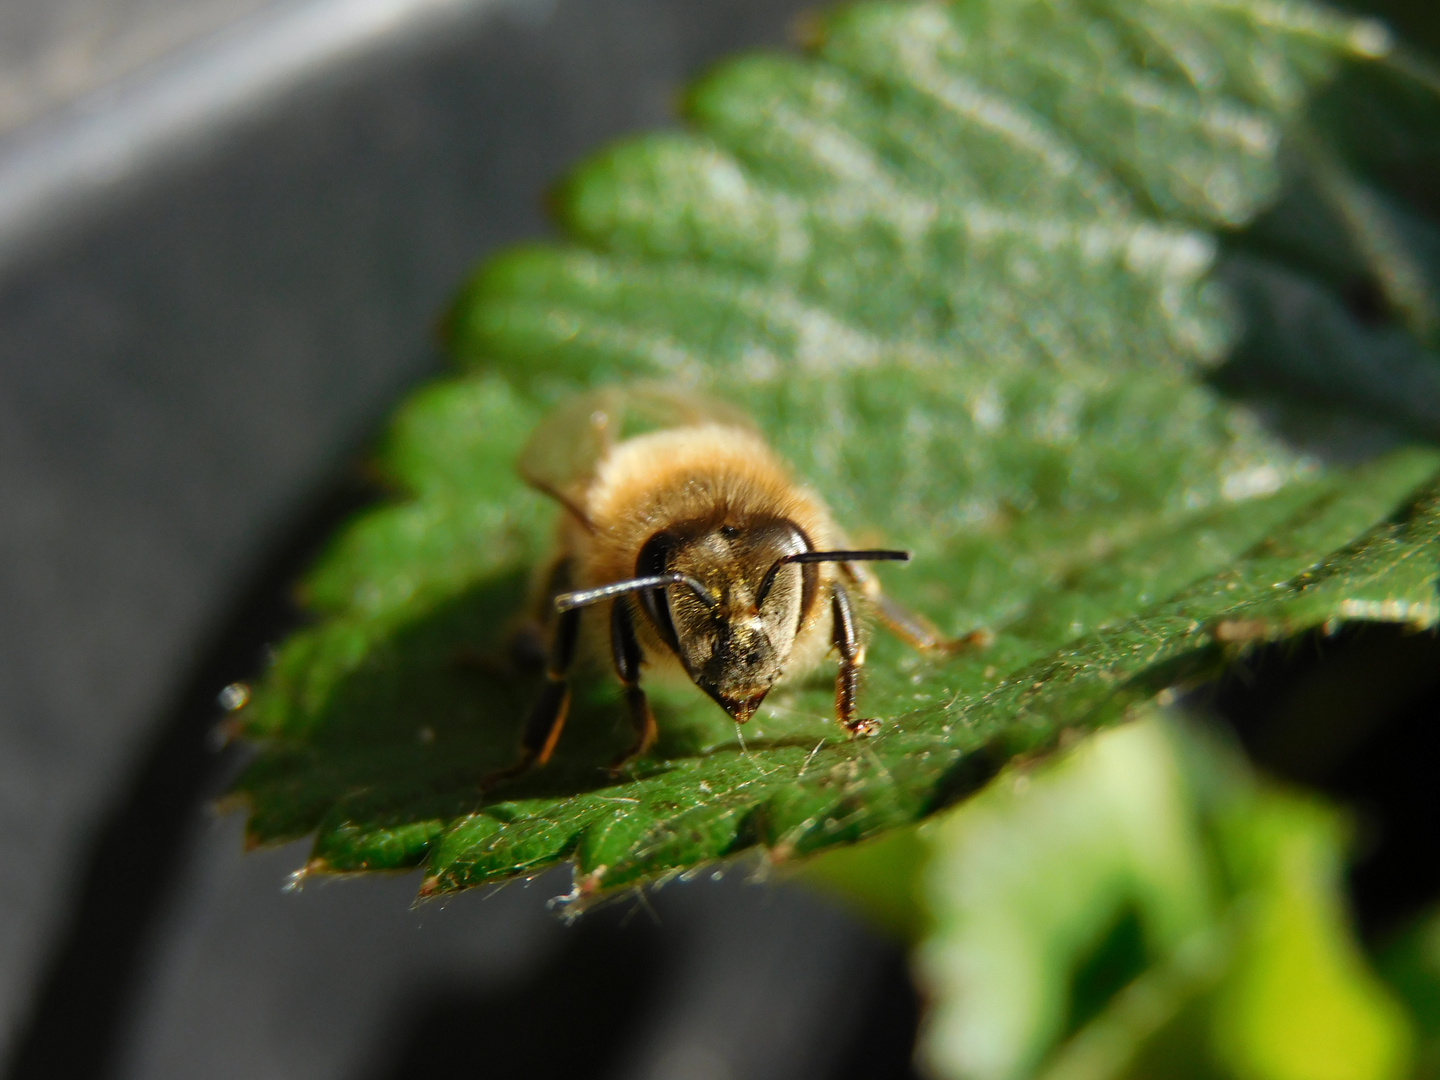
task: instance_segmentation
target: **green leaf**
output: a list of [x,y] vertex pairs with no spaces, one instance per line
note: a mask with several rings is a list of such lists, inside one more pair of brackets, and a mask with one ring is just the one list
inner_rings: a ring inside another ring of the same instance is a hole
[[1411,1045],[1407,1014],[1369,969],[1350,931],[1343,898],[1339,824],[1318,806],[1275,795],[1237,809],[1223,828],[1222,848],[1241,891],[1235,952],[1212,1007],[1213,1052],[1231,1075],[1286,1080],[1366,1080],[1407,1075]]
[[1316,97],[1305,120],[1290,135],[1283,197],[1242,234],[1231,238],[1222,274],[1240,305],[1245,331],[1225,381],[1254,386],[1279,386],[1368,414],[1433,440],[1440,434],[1440,234],[1429,179],[1440,165],[1440,143],[1435,139],[1434,104],[1440,69],[1398,46],[1389,63],[1350,65]]
[[1378,959],[1379,971],[1408,1008],[1415,1022],[1419,1042],[1414,1075],[1427,1080],[1440,1075],[1440,912],[1430,910],[1383,948]]
[[1340,894],[1342,828],[1333,811],[1256,784],[1243,766],[1174,724],[1151,719],[1098,736],[1056,762],[1013,773],[924,832],[933,850],[927,877],[934,920],[920,960],[932,1001],[920,1052],[936,1076],[954,1078],[1040,1077],[1071,1080],[1150,1076],[1233,1077],[1248,1080],[1378,1080],[1406,1075],[1412,1041],[1406,1014],[1365,963],[1349,929]]
[[995,785],[962,809],[951,813],[931,837],[937,851],[927,881],[935,927],[919,955],[935,1000],[921,1052],[941,1076],[1028,1077],[1063,1033],[1072,1010],[1071,975],[1082,956],[1096,951],[1121,919],[1133,922],[1141,955],[1172,956],[1214,922],[1221,892],[1164,731],[1154,724],[1132,724],[1092,741],[1049,768]]
[[[1248,222],[1282,189],[1279,147],[1316,90],[1342,66],[1383,64],[1377,27],[1298,3],[995,0],[961,5],[868,3],[832,15],[813,54],[746,56],[711,73],[687,98],[691,130],[635,139],[583,165],[560,192],[559,213],[574,243],[521,248],[489,261],[464,288],[447,325],[463,373],[419,392],[400,412],[378,460],[405,499],[363,515],[339,536],[304,585],[318,621],[288,639],[238,723],[260,752],[238,783],[256,844],[316,834],[311,870],[426,868],[427,895],[574,862],[578,898],[758,848],[779,859],[861,839],[918,820],[979,788],[1008,761],[1113,721],[1179,682],[1209,676],[1246,645],[1352,619],[1436,624],[1437,456],[1414,450],[1351,471],[1331,470],[1273,439],[1250,414],[1203,384],[1233,338],[1223,295],[1210,274],[1217,242],[1203,230]],[[574,391],[659,380],[726,400],[746,412],[857,540],[911,548],[911,566],[884,574],[886,590],[951,633],[990,628],[990,650],[937,662],[875,637],[861,707],[884,724],[872,740],[841,739],[823,676],[775,692],[743,733],[693,688],[649,687],[663,736],[653,755],[616,780],[599,767],[628,741],[616,686],[601,670],[581,679],[556,761],[508,785],[482,793],[479,779],[514,760],[520,722],[539,685],[515,670],[509,644],[536,592],[556,509],[522,486],[511,467],[531,426]]]

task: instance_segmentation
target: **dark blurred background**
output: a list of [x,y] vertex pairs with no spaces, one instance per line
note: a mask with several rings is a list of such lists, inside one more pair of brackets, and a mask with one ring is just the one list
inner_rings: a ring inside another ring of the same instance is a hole
[[[374,496],[354,465],[395,397],[442,366],[430,344],[435,318],[465,269],[499,245],[546,232],[542,192],[571,162],[619,133],[671,123],[678,88],[710,62],[741,47],[784,42],[799,0],[12,0],[0,7],[0,1051],[10,1077],[221,1077],[359,1080],[471,1074],[714,1078],[906,1076],[917,1007],[899,948],[815,895],[728,878],[680,883],[563,926],[544,902],[569,887],[562,875],[410,911],[414,877],[282,890],[305,845],[243,855],[240,820],[208,809],[233,762],[209,743],[220,687],[256,672],[267,646],[295,620],[287,587],[335,523]],[[1265,767],[1364,805],[1369,821],[1405,820],[1409,845],[1440,841],[1434,799],[1410,806],[1424,776],[1399,793],[1393,748],[1434,728],[1440,655],[1427,637],[1405,670],[1423,673],[1355,732],[1337,761],[1292,760],[1276,731],[1299,694],[1336,701],[1332,685],[1370,681],[1396,651],[1359,636],[1260,657],[1211,696]],[[1437,883],[1377,839],[1355,873],[1361,919],[1376,932],[1433,896]],[[1368,4],[1414,41],[1440,45],[1440,19],[1425,2]]]

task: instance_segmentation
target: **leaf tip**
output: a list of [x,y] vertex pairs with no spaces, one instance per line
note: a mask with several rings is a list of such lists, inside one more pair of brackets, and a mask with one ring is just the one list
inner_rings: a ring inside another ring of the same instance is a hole
[[1227,644],[1241,644],[1265,639],[1271,633],[1271,624],[1263,619],[1223,619],[1215,624],[1213,632],[1216,641]]
[[213,813],[217,816],[226,816],[232,813],[245,810],[250,806],[250,799],[247,792],[240,790],[231,790],[215,798],[210,804]]
[[573,899],[582,900],[596,896],[604,887],[604,878],[610,867],[601,863],[585,874],[577,874],[574,880]]
[[1380,59],[1390,54],[1395,46],[1394,36],[1388,26],[1379,19],[1368,18],[1357,20],[1352,26],[1348,35],[1347,44],[1355,54],[1365,59]]
[[807,51],[817,51],[826,41],[826,20],[819,11],[808,9],[800,12],[792,19],[788,28],[788,37],[798,47]]

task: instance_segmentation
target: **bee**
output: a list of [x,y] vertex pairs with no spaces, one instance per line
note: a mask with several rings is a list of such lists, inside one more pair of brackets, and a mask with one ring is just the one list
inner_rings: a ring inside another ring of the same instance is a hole
[[[652,748],[658,729],[640,680],[644,671],[682,673],[741,725],[751,718],[774,685],[812,673],[832,649],[838,654],[835,720],[852,738],[877,732],[879,721],[858,717],[857,697],[865,653],[857,597],[889,629],[918,649],[952,651],[985,642],[984,631],[947,642],[932,625],[886,598],[864,563],[909,560],[905,550],[851,548],[821,499],[798,483],[750,423],[734,409],[659,386],[606,390],[574,399],[540,424],[520,457],[519,472],[527,484],[556,501],[563,511],[542,597],[550,630],[545,684],[524,725],[520,759],[487,782],[548,763],[563,729],[570,701],[569,675],[580,646],[582,612],[608,606],[608,651],[626,699],[635,741],[610,767],[615,771]],[[651,429],[627,435],[634,425]]]

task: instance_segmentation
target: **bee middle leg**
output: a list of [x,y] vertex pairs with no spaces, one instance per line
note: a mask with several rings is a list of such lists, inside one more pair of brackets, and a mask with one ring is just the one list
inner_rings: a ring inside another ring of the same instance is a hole
[[864,663],[864,647],[860,640],[853,607],[845,587],[836,581],[832,591],[833,642],[840,655],[836,686],[836,719],[851,735],[862,736],[874,734],[881,727],[877,720],[856,718],[860,671]]
[[844,571],[848,579],[860,589],[880,622],[886,629],[916,650],[927,653],[954,654],[989,647],[995,635],[987,629],[979,629],[956,638],[948,638],[925,617],[897,603],[882,592],[877,579],[855,564],[846,564]]
[[520,757],[511,766],[487,775],[481,782],[481,787],[486,788],[499,781],[520,775],[533,766],[543,766],[550,760],[564,726],[570,703],[570,691],[567,675],[575,654],[580,623],[580,609],[560,613],[557,619],[551,643],[545,685],[527,717],[523,731]]
[[639,683],[642,654],[635,634],[630,607],[624,598],[617,598],[612,605],[611,628],[611,643],[615,670],[625,689],[627,704],[637,740],[627,752],[612,763],[611,772],[617,771],[630,761],[646,753],[657,739],[656,723],[645,694]]

